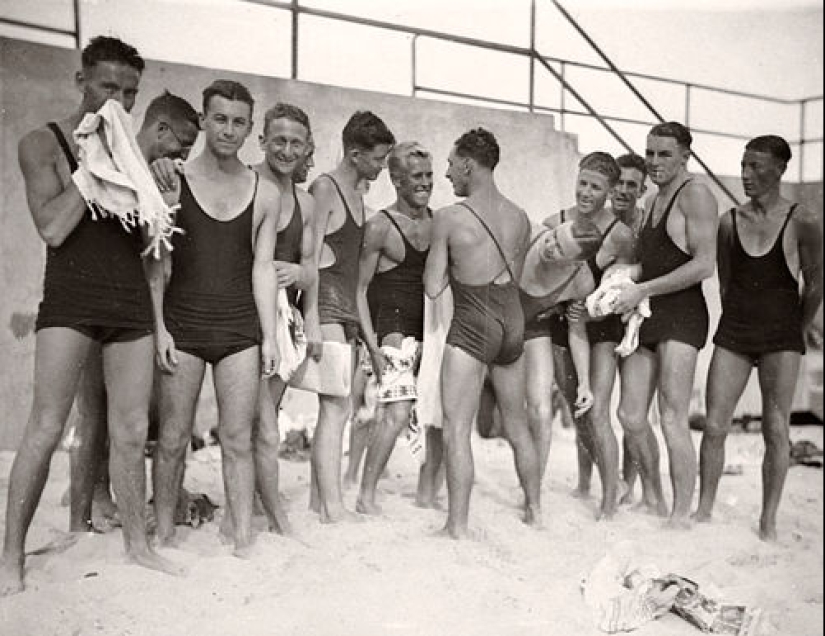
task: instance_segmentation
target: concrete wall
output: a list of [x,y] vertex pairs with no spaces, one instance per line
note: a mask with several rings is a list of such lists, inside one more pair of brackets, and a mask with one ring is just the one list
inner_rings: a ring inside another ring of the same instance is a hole
[[[393,96],[370,92],[150,61],[144,74],[134,114],[138,123],[148,102],[166,88],[187,99],[200,110],[201,89],[219,77],[239,80],[248,86],[256,100],[256,129],[241,154],[246,162],[259,162],[261,155],[256,141],[265,109],[277,101],[290,101],[306,109],[312,121],[317,144],[316,172],[333,168],[341,156],[340,131],[351,113],[359,109],[371,109],[383,118],[399,140],[417,139],[434,153],[437,180],[432,202],[436,208],[454,200],[449,184],[443,177],[447,154],[454,140],[467,129],[481,125],[496,133],[502,148],[502,160],[497,172],[501,188],[538,220],[572,201],[577,155],[575,136],[554,131],[553,117]],[[79,65],[79,52],[0,38],[0,132],[2,189],[0,211],[0,282],[4,288],[0,305],[0,374],[0,448],[16,448],[30,407],[34,341],[31,329],[40,297],[45,249],[34,229],[25,200],[22,178],[17,163],[17,142],[24,133],[50,120],[67,116],[80,102],[72,78]],[[395,196],[385,173],[374,185],[366,201],[377,208],[389,204]]]

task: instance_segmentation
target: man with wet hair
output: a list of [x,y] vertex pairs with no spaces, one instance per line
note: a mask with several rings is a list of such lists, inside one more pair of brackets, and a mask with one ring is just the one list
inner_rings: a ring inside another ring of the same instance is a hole
[[[395,143],[394,135],[380,118],[370,111],[359,111],[352,115],[343,129],[342,137],[344,156],[335,169],[316,178],[310,188],[316,202],[315,237],[315,263],[318,270],[318,307],[323,341],[350,345],[351,355],[347,373],[352,373],[355,355],[354,342],[359,330],[359,319],[356,300],[359,258],[364,235],[365,215],[363,199],[357,190],[360,180],[375,181],[384,167],[387,156]],[[353,513],[344,508],[341,489],[341,460],[343,431],[351,410],[350,396],[321,395],[319,399],[319,413],[312,446],[310,508],[318,512],[323,523],[332,523],[352,518]]]
[[447,177],[452,183],[455,194],[467,199],[436,212],[424,280],[426,295],[435,299],[449,284],[454,298],[453,319],[447,336],[441,371],[444,441],[448,491],[448,516],[444,532],[455,539],[468,536],[468,516],[474,469],[470,439],[472,421],[478,407],[484,374],[488,368],[499,405],[507,438],[514,451],[517,472],[524,495],[524,521],[531,525],[541,525],[540,482],[537,453],[530,435],[525,408],[523,347],[524,317],[519,300],[518,284],[531,229],[527,214],[499,191],[494,175],[501,152],[493,134],[480,127],[461,135],[449,153]]
[[[81,94],[80,106],[70,115],[26,134],[19,143],[18,154],[30,210],[37,231],[47,245],[46,270],[36,326],[34,394],[31,413],[10,474],[2,561],[0,565],[0,596],[17,593],[24,589],[25,538],[48,476],[51,457],[59,442],[75,395],[83,363],[95,341],[101,344],[105,379],[108,391],[107,417],[111,444],[110,466],[128,558],[143,567],[176,574],[181,569],[152,550],[146,537],[144,446],[147,432],[149,399],[152,383],[152,303],[141,256],[145,241],[137,230],[128,232],[114,215],[95,218],[71,176],[78,168],[78,149],[72,134],[87,114],[97,112],[109,98],[118,101],[128,113],[133,107],[145,63],[135,48],[115,38],[100,36],[93,38],[81,53],[82,68],[74,77]],[[154,276],[162,275],[162,267],[151,267]]]
[[798,375],[801,355],[805,353],[805,337],[822,302],[822,224],[820,217],[804,206],[788,200],[780,194],[781,181],[791,157],[791,149],[783,138],[773,135],[753,138],[746,144],[741,164],[742,184],[749,201],[726,212],[721,219],[718,238],[718,257],[722,314],[714,340],[715,347],[707,379],[707,421],[703,432],[700,454],[700,502],[694,517],[699,521],[710,521],[725,456],[724,447],[734,410],[752,371],[756,367],[763,401],[762,430],[765,446],[762,473],[762,508],[759,524],[760,538],[771,541],[777,538],[776,516],[789,464],[789,429],[790,413]]
[[617,313],[631,312],[644,298],[649,298],[652,315],[641,326],[638,349],[625,360],[625,372],[634,380],[620,406],[619,417],[633,453],[640,465],[640,474],[655,501],[656,513],[667,516],[659,471],[658,449],[650,444],[648,415],[653,393],[657,391],[662,430],[668,451],[674,499],[668,524],[677,528],[689,525],[690,507],[696,479],[696,454],[687,424],[698,351],[706,344],[709,319],[701,282],[714,274],[718,223],[717,202],[708,187],[690,175],[686,167],[691,154],[692,134],[679,122],[668,122],[652,127],[646,139],[646,162],[649,176],[658,189],[657,195],[648,201],[645,221],[638,239],[637,252],[642,269],[640,282],[627,282],[614,305]]

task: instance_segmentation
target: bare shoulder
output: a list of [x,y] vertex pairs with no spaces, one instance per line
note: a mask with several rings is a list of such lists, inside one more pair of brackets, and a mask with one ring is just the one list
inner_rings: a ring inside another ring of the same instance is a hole
[[558,212],[544,218],[541,224],[542,225],[551,229],[556,227],[561,224],[561,212]]
[[312,182],[309,187],[309,193],[318,201],[332,196],[335,190],[334,186],[330,178],[321,175]]
[[798,204],[794,210],[790,220],[800,232],[804,232],[816,229],[821,232],[822,224],[822,217],[807,206],[803,204]]
[[689,214],[694,213],[707,213],[712,212],[714,216],[717,216],[718,203],[710,188],[704,183],[695,179],[685,185],[680,198],[680,206],[682,210]]
[[20,140],[18,144],[18,155],[21,162],[53,162],[57,155],[58,147],[56,136],[45,126],[33,130],[24,135]]
[[280,203],[281,192],[279,187],[274,183],[265,179],[259,179],[258,184],[258,200],[269,209]]
[[390,221],[385,214],[375,213],[368,218],[365,223],[365,230],[366,240],[371,240],[382,239],[386,235],[390,225]]

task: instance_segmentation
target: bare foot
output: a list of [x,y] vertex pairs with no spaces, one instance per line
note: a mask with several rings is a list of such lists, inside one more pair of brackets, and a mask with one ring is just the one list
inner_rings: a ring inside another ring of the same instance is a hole
[[525,506],[524,511],[523,522],[527,525],[540,530],[543,526],[541,511],[538,506]]
[[269,531],[287,537],[293,536],[294,533],[291,525],[285,513],[281,511],[269,518]]
[[253,549],[254,543],[250,540],[244,540],[242,541],[236,541],[232,554],[239,559],[250,560],[253,556]]
[[614,518],[616,511],[616,506],[602,506],[596,514],[595,518],[597,522],[606,521],[610,521]]
[[665,528],[675,530],[687,530],[691,529],[692,525],[690,518],[687,516],[671,516],[665,524]]
[[136,564],[146,568],[175,576],[182,576],[186,574],[186,568],[171,561],[161,556],[152,550],[148,548],[144,551],[133,552],[127,554],[128,558]]
[[417,507],[425,509],[443,510],[443,505],[439,502],[437,500],[431,499],[416,498],[414,505]]
[[24,561],[22,557],[21,558],[4,560],[0,563],[0,598],[13,595],[21,592],[25,589],[23,580],[24,572]]
[[382,508],[373,501],[368,501],[359,497],[356,503],[356,511],[361,514],[372,516],[380,516],[382,512]]
[[338,508],[327,508],[322,509],[320,513],[320,521],[324,524],[332,524],[346,522],[359,522],[363,520],[357,514],[342,507]]
[[585,500],[590,498],[590,494],[589,489],[584,489],[584,490],[579,487],[577,487],[570,493],[573,498]]
[[759,537],[762,541],[773,543],[778,542],[778,535],[775,523],[768,523],[760,520]]
[[448,522],[443,528],[435,533],[436,536],[451,538],[456,540],[460,540],[469,538],[469,532],[466,526],[459,528],[452,525]]
[[712,518],[712,515],[710,511],[706,511],[700,508],[694,512],[691,518],[695,521],[699,523],[703,523],[710,522]]
[[619,500],[619,505],[633,505],[635,502],[635,500],[632,489],[629,489]]
[[352,489],[359,484],[358,483],[357,477],[353,477],[348,475],[345,475],[342,481],[342,486],[345,491],[353,490]]

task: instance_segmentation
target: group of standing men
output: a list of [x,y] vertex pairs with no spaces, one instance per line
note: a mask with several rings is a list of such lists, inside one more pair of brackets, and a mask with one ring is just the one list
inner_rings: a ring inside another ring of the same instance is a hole
[[[151,104],[137,140],[167,204],[178,205],[173,249],[161,259],[142,255],[142,236],[126,232],[115,218],[93,218],[71,177],[78,166],[72,130],[111,98],[132,109],[144,64],[136,50],[115,38],[97,37],[85,48],[76,81],[84,98],[75,114],[24,136],[18,149],[34,224],[48,247],[43,299],[38,316],[32,413],[11,472],[0,580],[0,595],[23,590],[25,539],[84,369],[83,391],[95,394],[108,426],[111,476],[129,558],[144,566],[175,574],[181,569],[152,548],[146,528],[144,453],[155,367],[160,428],[152,475],[157,539],[162,546],[174,542],[174,515],[205,366],[213,366],[230,534],[238,557],[249,553],[254,495],[258,492],[273,531],[291,532],[278,495],[278,407],[288,384],[279,375],[277,293],[281,288],[303,315],[309,356],[325,365],[324,343],[351,344],[347,373],[356,366],[356,337],[364,342],[379,384],[380,421],[368,450],[357,506],[358,513],[379,514],[375,490],[399,433],[407,426],[416,396],[415,371],[425,330],[425,295],[437,300],[449,285],[454,305],[440,369],[449,512],[445,532],[454,537],[466,536],[473,471],[470,434],[485,377],[489,377],[524,494],[524,519],[533,526],[541,523],[540,490],[550,442],[552,378],[578,410],[579,493],[588,491],[592,462],[599,468],[603,490],[600,517],[613,516],[620,496],[618,445],[610,423],[610,398],[617,366],[622,375],[619,417],[625,436],[624,478],[637,469],[644,488],[644,504],[665,517],[668,513],[659,474],[659,450],[647,414],[656,391],[674,492],[670,523],[687,525],[696,478],[696,458],[687,423],[697,353],[705,344],[710,323],[700,283],[715,271],[718,244],[723,313],[708,383],[709,421],[702,444],[699,520],[710,518],[732,411],[753,364],[758,364],[765,402],[762,536],[775,537],[777,508],[788,461],[788,416],[804,333],[822,299],[820,220],[781,197],[778,188],[791,151],[780,137],[760,137],[749,143],[741,166],[748,202],[720,218],[712,192],[686,171],[692,138],[685,126],[672,122],[655,126],[647,136],[646,158],[592,153],[582,160],[576,183],[576,204],[533,227],[526,213],[498,189],[494,173],[501,153],[495,136],[480,127],[464,134],[452,145],[446,175],[461,202],[433,212],[428,208],[433,185],[432,154],[416,142],[398,142],[381,118],[364,110],[354,114],[343,129],[343,156],[338,166],[302,190],[314,149],[310,120],[299,107],[281,103],[266,112],[260,141],[265,161],[249,168],[237,156],[253,127],[254,99],[241,83],[219,79],[204,90],[200,118],[185,101],[166,94]],[[341,489],[342,435],[351,410],[350,396],[321,394],[312,451],[311,507],[327,523],[353,516],[344,506]],[[636,276],[622,287],[610,318],[590,321],[581,305],[611,267],[636,264]],[[386,163],[397,194],[396,202],[367,219],[360,184],[377,179]],[[653,314],[642,325],[637,350],[625,359],[615,353],[627,315],[648,298]],[[80,471],[73,487],[72,530],[88,525],[94,471]],[[636,205],[648,177],[659,190],[643,210]],[[181,168],[180,163],[201,129],[204,148]],[[80,443],[99,448],[99,433],[88,432]],[[100,361],[96,385],[90,374],[93,358]],[[421,477],[432,480],[437,473],[430,465]]]

